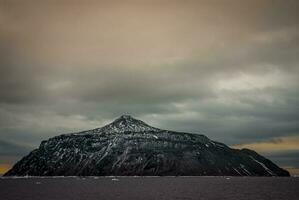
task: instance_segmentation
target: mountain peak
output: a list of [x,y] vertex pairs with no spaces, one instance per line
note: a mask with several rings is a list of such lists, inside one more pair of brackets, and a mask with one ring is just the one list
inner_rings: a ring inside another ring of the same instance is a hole
[[130,115],[124,114],[125,115],[121,115],[119,118],[127,119],[128,118],[134,118]]
[[115,120],[132,120],[130,119],[137,120],[135,119],[130,115],[122,115]]
[[136,119],[130,115],[122,115],[116,119],[111,123],[99,129],[102,130],[100,131],[111,133],[116,133],[133,132],[137,132],[154,131],[158,131],[161,129],[155,128],[153,127],[140,120]]

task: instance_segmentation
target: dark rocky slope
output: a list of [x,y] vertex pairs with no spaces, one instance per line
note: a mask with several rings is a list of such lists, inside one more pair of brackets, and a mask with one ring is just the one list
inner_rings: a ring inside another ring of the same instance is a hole
[[150,126],[141,121],[125,115],[120,117],[110,124],[101,128],[77,133],[61,135],[42,142],[38,149],[34,150],[28,155],[15,164],[13,168],[4,175],[7,176],[23,176],[27,175],[34,176],[91,176],[114,175],[148,175],[152,176],[177,175],[186,175],[191,176],[195,175],[228,176],[289,176],[288,172],[280,168],[269,160],[251,150],[245,149],[240,150],[232,149],[221,143],[213,141],[203,135],[178,132],[158,129]]

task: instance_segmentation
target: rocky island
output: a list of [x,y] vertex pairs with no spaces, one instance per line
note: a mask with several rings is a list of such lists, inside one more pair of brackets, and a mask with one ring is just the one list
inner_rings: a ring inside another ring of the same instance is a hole
[[289,176],[288,172],[280,168],[268,159],[249,149],[233,149],[222,143],[217,142],[210,139],[204,135],[179,132],[164,130],[150,126],[143,122],[128,115],[123,115],[111,123],[103,127],[81,132],[61,135],[49,139],[41,142],[40,146],[27,155],[14,165],[12,169],[7,172],[4,176],[119,176]]

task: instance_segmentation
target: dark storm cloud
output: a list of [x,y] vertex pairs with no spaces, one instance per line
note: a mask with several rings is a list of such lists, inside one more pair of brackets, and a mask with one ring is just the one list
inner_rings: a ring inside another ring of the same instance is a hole
[[24,155],[24,154],[29,152],[31,149],[32,148],[28,147],[7,142],[8,141],[4,141],[0,140],[0,148],[1,152],[0,156],[20,156]]
[[71,132],[98,127],[124,113],[131,114],[161,128],[199,133],[203,132],[211,138],[231,145],[265,141],[281,137],[289,137],[298,135],[299,85],[299,63],[298,59],[299,47],[298,0],[280,1],[274,0],[244,1],[125,1],[25,1],[13,1],[0,0],[0,134],[1,146],[9,151],[14,145],[8,145],[9,141],[34,147],[38,146],[40,140],[62,133]]
[[288,166],[296,168],[299,168],[299,152],[298,150],[296,151],[289,151],[276,153],[268,154],[263,154],[266,156],[270,159],[273,160],[275,160],[277,165],[284,166]]

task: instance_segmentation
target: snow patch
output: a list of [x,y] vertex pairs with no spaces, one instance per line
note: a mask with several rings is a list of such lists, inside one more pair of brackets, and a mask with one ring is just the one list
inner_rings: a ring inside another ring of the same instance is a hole
[[156,139],[157,139],[159,138],[155,135],[151,135]]
[[261,165],[270,175],[277,175],[273,173],[270,169],[265,166],[267,165],[265,165],[252,157],[253,156],[250,156],[252,160],[253,160],[257,163]]

